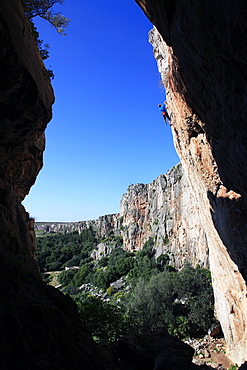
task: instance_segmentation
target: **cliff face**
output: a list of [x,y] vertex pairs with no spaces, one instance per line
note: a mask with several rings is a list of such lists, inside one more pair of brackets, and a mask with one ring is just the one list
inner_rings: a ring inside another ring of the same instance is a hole
[[91,228],[96,231],[99,236],[103,237],[107,237],[108,233],[112,231],[112,230],[116,230],[120,228],[119,214],[110,214],[101,216],[96,220],[92,220],[75,222],[71,222],[62,223],[64,222],[44,223],[36,223],[34,227],[35,230],[41,230],[47,232],[55,232],[70,233],[76,231],[80,233],[84,230]]
[[160,176],[150,184],[138,184],[129,186],[127,193],[123,195],[120,205],[120,216],[122,220],[121,233],[123,237],[124,244],[124,248],[130,250],[140,250],[149,237],[153,238],[156,256],[167,253],[170,257],[170,261],[178,267],[181,267],[185,261],[189,261],[194,265],[199,264],[204,267],[208,267],[208,252],[207,241],[198,209],[194,204],[194,197],[185,174],[180,163],[165,174]]
[[113,365],[104,360],[95,343],[80,321],[74,303],[58,291],[42,282],[34,257],[35,247],[34,220],[30,219],[21,202],[33,184],[43,163],[42,157],[45,144],[44,131],[52,115],[51,107],[54,100],[53,92],[35,42],[32,38],[29,25],[25,17],[19,0],[1,0],[0,9],[0,45],[1,49],[0,62],[0,218],[0,259],[1,263],[0,276],[0,328],[1,332],[0,347],[1,369],[7,370],[12,369],[81,369],[81,364],[88,369],[111,369]]
[[213,278],[213,283],[217,311],[228,346],[229,353],[233,361],[240,363],[247,359],[247,308],[246,287],[247,255],[246,251],[247,239],[246,227],[247,223],[246,203],[247,195],[246,189],[247,179],[246,165],[247,135],[246,125],[247,71],[246,35],[247,27],[246,17],[247,13],[246,1],[224,1],[218,0],[210,3],[202,1],[162,1],[136,0],[159,32],[152,31],[150,38],[167,93],[167,105],[171,118],[171,124],[175,145],[194,194],[194,205],[198,208],[208,242],[210,266]]

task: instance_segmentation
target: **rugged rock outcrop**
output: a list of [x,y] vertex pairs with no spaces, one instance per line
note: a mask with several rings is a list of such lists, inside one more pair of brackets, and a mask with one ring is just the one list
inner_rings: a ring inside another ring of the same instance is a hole
[[247,298],[246,294],[247,264],[247,214],[246,210],[247,190],[246,154],[247,149],[246,110],[247,88],[246,80],[247,70],[246,34],[247,30],[247,6],[244,0],[238,2],[217,0],[211,3],[199,0],[158,1],[144,0],[136,0],[152,23],[156,26],[157,30],[152,31],[150,38],[167,93],[167,102],[175,145],[184,169],[193,190],[195,205],[200,211],[209,249],[210,268],[212,273],[217,312],[228,346],[231,359],[239,364],[247,359]]
[[0,44],[2,52],[0,62],[1,93],[0,98],[0,119],[1,123],[0,130],[0,212],[1,223],[0,227],[1,239],[1,248],[9,251],[18,250],[32,256],[34,247],[33,234],[30,234],[28,228],[32,228],[32,220],[28,221],[29,217],[20,203],[36,180],[37,175],[43,164],[43,153],[45,145],[44,130],[51,117],[51,108],[54,98],[50,83],[45,74],[45,69],[35,43],[30,33],[29,25],[25,20],[19,5],[15,2],[1,1],[1,29]]
[[165,174],[160,176],[150,184],[138,184],[129,186],[126,194],[123,195],[120,205],[120,217],[122,222],[121,229],[125,249],[130,250],[138,250],[142,249],[143,243],[152,237],[157,257],[162,254],[167,254],[172,264],[181,267],[185,261],[189,261],[194,265],[199,264],[204,267],[208,267],[208,249],[207,242],[198,207],[195,206],[193,192],[189,184],[187,177],[182,168],[181,164],[178,164]]

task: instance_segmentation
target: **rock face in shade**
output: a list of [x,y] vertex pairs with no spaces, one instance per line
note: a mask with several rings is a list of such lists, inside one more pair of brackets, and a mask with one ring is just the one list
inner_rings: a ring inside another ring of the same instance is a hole
[[44,284],[41,279],[34,256],[35,248],[34,220],[30,218],[21,203],[33,184],[43,164],[43,153],[45,145],[44,131],[52,116],[53,92],[44,66],[24,15],[19,0],[1,0],[0,9],[0,113],[0,257],[1,264],[0,275],[0,347],[1,369],[5,370],[18,369],[67,369],[113,369],[113,363],[104,358],[90,334],[81,323],[74,303],[57,290]]
[[246,20],[247,8],[245,1],[220,1],[209,2],[194,0],[164,1],[136,0],[156,28],[149,36],[154,48],[154,52],[167,94],[167,104],[170,116],[174,142],[184,170],[188,178],[193,191],[195,206],[199,209],[208,244],[210,267],[212,273],[217,312],[228,345],[228,349],[231,359],[239,364],[247,359],[247,299],[246,295],[247,261],[247,214],[246,209],[247,191],[246,187],[247,181],[246,161],[247,155],[247,119],[246,110],[247,88],[246,80],[247,74],[247,61],[246,40],[247,24]]
[[1,249],[20,251],[32,256],[34,247],[33,234],[28,231],[33,228],[33,223],[20,203],[28,193],[43,165],[43,153],[45,145],[44,131],[52,115],[51,108],[54,98],[49,79],[45,76],[45,69],[35,43],[30,33],[29,27],[17,1],[12,2],[2,1],[0,9],[1,32],[0,41],[1,50],[0,65],[1,90],[0,103],[0,219]]

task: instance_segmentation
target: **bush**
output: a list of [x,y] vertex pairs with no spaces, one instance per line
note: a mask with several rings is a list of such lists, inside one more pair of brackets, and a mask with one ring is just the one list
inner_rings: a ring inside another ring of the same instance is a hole
[[78,294],[78,288],[73,285],[74,284],[70,284],[68,285],[64,288],[62,289],[63,293],[66,293],[70,295],[70,296],[74,296]]
[[198,268],[194,269],[190,265],[186,265],[180,272],[173,272],[165,271],[151,278],[150,282],[146,282],[143,278],[138,281],[131,298],[127,306],[127,313],[130,317],[132,324],[132,330],[141,332],[160,331],[166,330],[171,334],[176,335],[182,338],[189,335],[196,336],[205,334],[210,326],[215,322],[214,316],[213,293],[211,282],[208,270]]
[[68,270],[63,271],[59,274],[58,278],[58,282],[64,286],[65,286],[71,283],[72,280],[74,276],[77,272],[78,271],[74,269],[70,269]]
[[85,264],[81,269],[76,271],[76,273],[73,278],[72,281],[75,286],[81,286],[81,285],[89,282],[90,281],[90,277],[93,273],[92,269],[92,265],[90,264]]
[[142,332],[163,331],[167,329],[169,324],[173,323],[174,319],[171,308],[173,300],[173,287],[171,275],[165,272],[152,278],[148,284],[142,277],[137,283],[133,293],[129,302],[127,305],[127,314],[129,315],[132,326],[132,330],[135,332]]
[[80,295],[75,298],[77,304],[81,315],[82,320],[91,332],[95,340],[99,342],[103,341],[108,342],[114,341],[124,334],[128,333],[128,319],[124,316],[123,311],[116,306],[109,303],[103,301],[94,297],[89,297],[84,295]]

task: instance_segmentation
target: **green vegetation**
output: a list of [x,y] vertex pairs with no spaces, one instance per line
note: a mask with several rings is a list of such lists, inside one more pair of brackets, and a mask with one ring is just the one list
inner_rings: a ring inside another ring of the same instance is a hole
[[64,269],[64,267],[77,266],[81,266],[91,260],[90,255],[92,251],[97,245],[98,241],[92,228],[88,228],[90,229],[83,230],[79,236],[78,232],[66,234],[49,235],[45,237],[39,238],[37,240],[37,253],[36,253],[39,263],[41,273],[42,272],[60,270]]
[[[63,4],[65,0],[21,0],[22,5],[25,13],[29,21],[30,26],[32,34],[36,42],[40,52],[40,54],[43,60],[47,59],[49,56],[49,44],[43,44],[43,40],[40,39],[38,31],[32,19],[38,16],[47,21],[54,27],[59,34],[65,35],[65,30],[71,20],[67,18],[59,12],[54,12],[53,7],[56,3]],[[45,68],[44,70],[45,76],[53,80],[54,75],[52,70]]]
[[[65,267],[72,267],[67,270],[63,270],[58,276],[58,280],[62,287],[62,291],[71,295],[77,304],[83,320],[98,341],[111,341],[123,334],[134,332],[150,332],[154,331],[167,332],[182,338],[189,336],[200,336],[206,333],[208,329],[214,322],[214,302],[210,274],[208,270],[186,264],[182,270],[178,271],[171,265],[170,254],[166,253],[155,260],[154,241],[151,237],[144,245],[142,250],[137,252],[127,252],[122,249],[122,239],[111,232],[105,240],[98,239],[92,229],[86,229],[80,235],[77,233],[46,236],[38,239],[38,258],[42,271],[55,270],[58,266],[61,271]],[[98,260],[93,260],[90,256],[93,250],[100,241],[111,247],[111,253]],[[76,270],[73,266],[78,266]]]
[[54,12],[53,7],[56,4],[63,4],[65,0],[22,0],[23,7],[27,18],[31,21],[38,16],[44,19],[50,23],[56,30],[59,34],[65,35],[65,30],[68,25],[70,20],[63,15],[59,12]]
[[131,296],[127,306],[127,311],[132,321],[141,332],[166,330],[171,334],[176,335],[182,338],[189,335],[196,336],[204,334],[212,324],[214,311],[213,300],[213,294],[210,281],[210,276],[208,270],[198,268],[194,269],[187,263],[184,268],[178,272],[165,270],[157,275],[152,277],[147,284],[142,278],[138,282]]
[[115,340],[121,336],[129,332],[128,327],[128,317],[124,313],[123,309],[120,308],[114,304],[96,298],[92,296],[88,296],[80,294],[74,297],[74,299],[78,306],[79,312],[81,314],[82,320],[92,333],[95,340],[100,342],[103,341],[110,342]]

